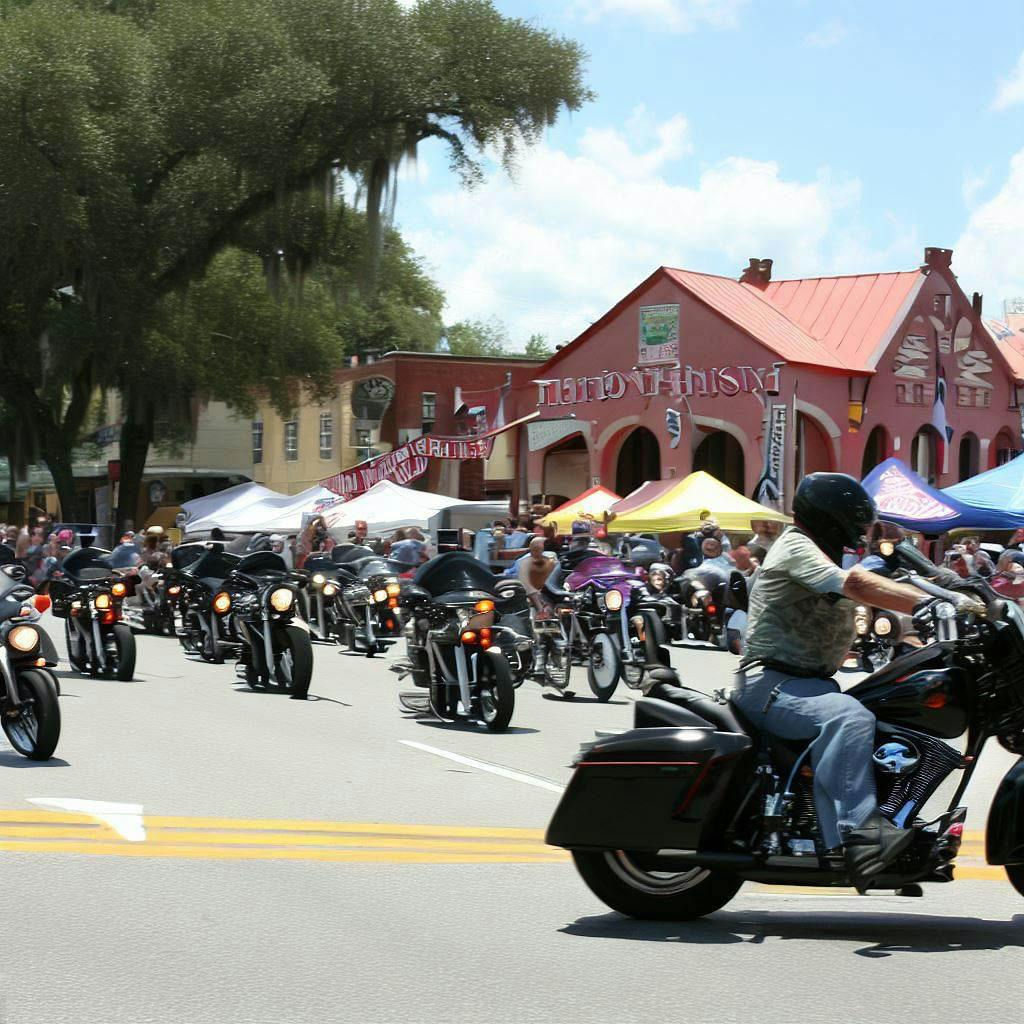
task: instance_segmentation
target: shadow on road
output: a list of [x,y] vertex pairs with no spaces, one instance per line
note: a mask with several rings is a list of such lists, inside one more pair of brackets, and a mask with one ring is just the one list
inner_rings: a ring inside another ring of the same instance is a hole
[[[239,693],[253,695],[273,696],[281,700],[290,699],[288,693],[277,690],[264,688],[252,689],[247,685],[234,686],[234,692]],[[324,702],[336,704],[350,709],[353,705],[331,698],[308,693],[306,703],[319,702]]]
[[762,943],[768,939],[787,939],[862,942],[867,944],[853,951],[856,955],[869,958],[882,958],[901,953],[949,953],[1024,947],[1024,915],[1019,914],[1007,921],[883,912],[830,912],[719,912],[708,918],[690,922],[645,922],[622,917],[614,913],[580,918],[559,931],[569,935],[651,942],[672,942],[686,944],[709,944]]
[[541,696],[545,699],[564,704],[573,705],[593,705],[602,704],[613,706],[624,706],[630,703],[628,700],[615,700],[601,701],[597,698],[593,696],[583,696],[578,693],[571,699],[566,700],[558,694],[550,692],[542,692]]
[[70,767],[70,764],[61,758],[53,757],[46,761],[33,761],[12,750],[0,750],[0,768],[51,768]]
[[[413,717],[416,724],[445,731],[479,733],[487,731],[483,725],[461,720],[457,720],[450,723],[440,721],[431,717]],[[534,728],[514,726],[510,726],[502,732],[489,734],[496,737],[510,735],[534,734],[540,731]]]

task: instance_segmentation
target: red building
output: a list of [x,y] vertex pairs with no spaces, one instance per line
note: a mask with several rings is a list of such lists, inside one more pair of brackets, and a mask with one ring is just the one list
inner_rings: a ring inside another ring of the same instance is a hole
[[952,484],[1013,455],[1021,448],[1022,365],[1015,368],[982,321],[980,296],[966,297],[951,269],[951,250],[928,247],[922,267],[904,272],[772,281],[772,260],[753,260],[737,279],[662,267],[530,376],[517,372],[512,397],[517,417],[538,409],[541,418],[519,429],[516,497],[571,496],[599,483],[625,494],[646,480],[679,477],[703,468],[743,493],[775,496],[787,507],[799,479],[816,470],[841,470],[859,478],[891,454],[903,459],[940,487]]

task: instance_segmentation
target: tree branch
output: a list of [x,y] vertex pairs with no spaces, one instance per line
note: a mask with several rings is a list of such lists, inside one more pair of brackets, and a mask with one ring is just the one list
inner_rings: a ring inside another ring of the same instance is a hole
[[31,126],[29,118],[27,95],[22,93],[20,105],[22,130],[27,141],[54,169],[63,174],[64,168],[49,150],[48,146],[36,138]]

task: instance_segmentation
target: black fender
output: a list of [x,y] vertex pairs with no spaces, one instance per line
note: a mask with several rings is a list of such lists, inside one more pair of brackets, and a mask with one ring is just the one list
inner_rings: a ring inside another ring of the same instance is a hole
[[40,638],[40,642],[38,655],[44,657],[47,665],[56,665],[59,661],[59,657],[54,644],[47,631],[41,628],[39,630]]
[[989,811],[986,835],[986,859],[989,864],[1000,865],[1024,863],[1024,756],[1005,775],[997,790]]
[[477,677],[479,680],[479,666],[485,662],[489,662],[496,675],[500,675],[503,671],[511,679],[515,678],[511,665],[503,650],[496,645],[489,648],[480,650],[477,655],[478,661]]
[[264,643],[261,631],[248,621],[244,619],[238,619],[249,654],[250,663],[255,670],[260,673],[266,673],[268,668],[264,651]]

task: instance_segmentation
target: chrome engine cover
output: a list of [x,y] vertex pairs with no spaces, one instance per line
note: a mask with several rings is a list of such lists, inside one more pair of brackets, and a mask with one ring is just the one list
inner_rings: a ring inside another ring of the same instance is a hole
[[921,759],[921,753],[914,744],[903,738],[895,738],[878,747],[873,755],[873,760],[878,770],[883,773],[892,775],[901,776],[911,773],[919,766]]

